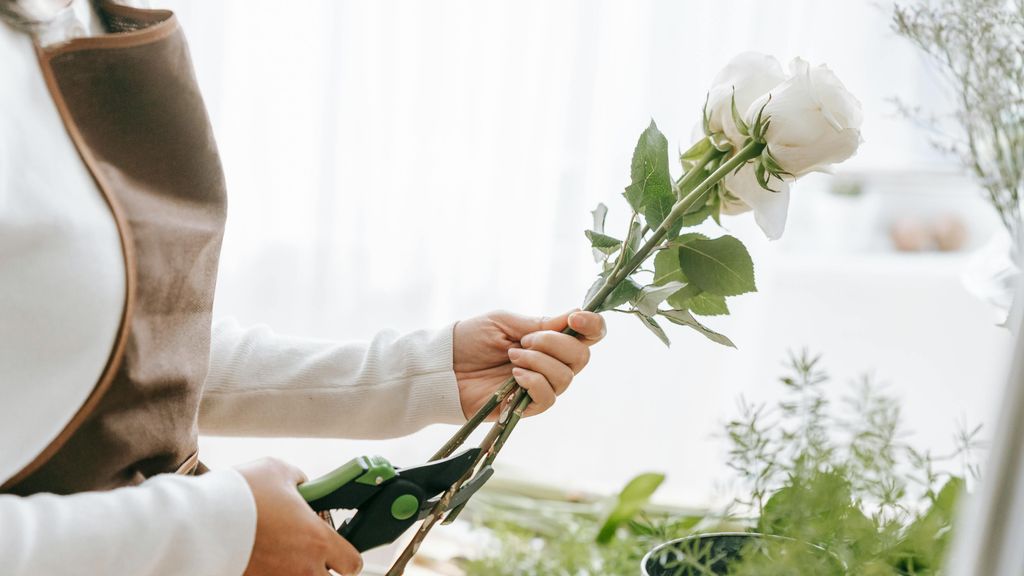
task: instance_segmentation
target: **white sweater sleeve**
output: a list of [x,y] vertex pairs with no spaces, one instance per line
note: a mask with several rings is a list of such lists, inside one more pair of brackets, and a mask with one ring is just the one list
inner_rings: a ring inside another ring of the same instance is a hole
[[83,573],[113,576],[239,576],[245,571],[255,537],[256,515],[255,503],[245,480],[237,471],[228,469],[208,473],[199,477],[160,475],[134,487],[64,496],[42,494],[25,497],[0,494],[0,565],[5,576],[44,576]]
[[200,428],[203,434],[223,435],[381,438],[405,435],[432,423],[460,423],[465,422],[452,363],[453,324],[439,330],[424,330],[402,335],[392,331],[381,332],[369,342],[342,343],[278,335],[264,325],[245,329],[231,319],[216,322],[212,333],[211,364],[200,410]]

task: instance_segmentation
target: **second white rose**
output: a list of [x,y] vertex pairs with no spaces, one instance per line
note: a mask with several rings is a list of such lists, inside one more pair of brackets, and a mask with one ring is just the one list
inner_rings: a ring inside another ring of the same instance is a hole
[[761,114],[770,121],[765,136],[769,153],[783,170],[795,178],[816,171],[828,171],[832,164],[840,163],[853,156],[862,140],[861,136],[862,112],[860,103],[826,65],[812,67],[804,60],[796,57],[790,65],[791,77],[751,104],[746,113],[746,119],[751,123]]

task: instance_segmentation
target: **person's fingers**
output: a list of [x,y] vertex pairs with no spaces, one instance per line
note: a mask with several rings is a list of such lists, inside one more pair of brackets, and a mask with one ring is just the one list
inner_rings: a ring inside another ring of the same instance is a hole
[[589,361],[590,355],[589,347],[578,338],[557,332],[548,331],[530,333],[522,338],[521,343],[523,349],[539,351],[555,358],[568,366],[574,373],[579,373]]
[[567,321],[569,326],[581,336],[584,342],[590,345],[594,344],[601,340],[606,334],[606,325],[602,316],[593,312],[577,311],[568,315]]
[[520,339],[527,334],[540,331],[548,331],[561,332],[568,326],[580,335],[581,340],[591,345],[601,340],[606,335],[606,324],[600,314],[574,309],[559,315],[551,317],[526,316],[503,311],[492,312],[493,319],[500,324],[509,336],[515,339]]
[[575,309],[553,317],[543,317],[539,319],[536,331],[545,330],[560,332],[569,326],[569,316],[577,311]]
[[352,544],[338,534],[327,524],[323,522],[323,528],[328,532],[327,536],[328,548],[326,552],[327,568],[345,576],[354,576],[362,571],[363,563],[362,557]]
[[544,411],[553,406],[556,400],[556,395],[552,386],[542,374],[518,367],[513,367],[513,375],[518,383],[522,388],[526,389],[532,401],[526,414],[535,414]]
[[553,317],[526,316],[505,311],[497,311],[489,314],[513,340],[519,340],[528,333],[545,330],[561,331],[568,326],[568,313]]
[[529,350],[514,348],[507,352],[513,365],[521,367],[542,374],[551,385],[557,396],[561,394],[569,387],[574,375],[572,368],[555,358],[537,350]]

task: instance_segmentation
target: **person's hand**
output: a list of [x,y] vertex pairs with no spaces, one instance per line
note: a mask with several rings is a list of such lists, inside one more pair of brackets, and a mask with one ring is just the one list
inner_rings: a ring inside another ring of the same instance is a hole
[[358,551],[315,513],[299,494],[296,486],[307,479],[298,468],[275,459],[264,459],[236,467],[248,483],[255,499],[257,511],[257,526],[254,546],[244,576],[287,576],[328,575],[330,569],[345,576],[357,575],[362,569],[362,559]]
[[[552,318],[527,317],[502,311],[497,311],[459,322],[455,325],[453,340],[453,364],[458,383],[463,412],[468,417],[476,412],[509,376],[514,376],[519,384],[528,391],[532,401],[525,414],[532,415],[545,411],[553,405],[557,396],[566,390],[575,375],[581,371],[589,361],[589,347],[603,338],[606,332],[605,320],[596,313],[575,311]],[[580,335],[575,337],[560,333],[568,325]]]

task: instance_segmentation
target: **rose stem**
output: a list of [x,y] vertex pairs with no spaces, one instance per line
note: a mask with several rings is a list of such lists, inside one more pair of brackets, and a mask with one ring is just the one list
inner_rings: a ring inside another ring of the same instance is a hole
[[[596,311],[607,297],[625,278],[639,267],[667,234],[674,222],[689,210],[719,181],[732,171],[761,154],[765,144],[751,141],[720,166],[682,199],[678,201],[653,234],[624,266],[620,266],[625,249],[625,243],[615,268],[602,287],[586,304],[583,309],[587,311]],[[485,458],[491,463],[523,415],[520,405],[524,410],[531,400],[523,388],[517,388],[515,399],[515,408],[509,414],[506,420],[497,422],[481,445],[484,450],[478,460]],[[388,572],[386,576],[398,576],[404,573],[404,568],[418,549],[420,544],[437,520],[439,515],[464,480],[468,474],[445,492],[435,508],[435,513],[426,519],[412,540]],[[478,420],[477,425],[501,402],[497,399],[494,405]],[[516,388],[513,383],[509,388]]]
[[[482,444],[488,444],[485,457],[480,465],[480,469],[492,465],[498,454],[522,417],[531,400],[526,390],[520,387],[517,390],[510,403],[514,408],[500,427],[496,425]],[[447,525],[455,521],[467,503],[464,502],[448,513],[442,524]]]
[[[509,378],[486,401],[429,460],[432,461],[444,458],[450,455],[467,440],[470,435],[479,427],[494,410],[510,397],[518,386],[514,378]],[[724,152],[712,148],[702,156],[688,172],[682,176],[677,183],[677,187],[682,190],[694,183],[702,168],[709,162]],[[595,311],[601,302],[596,302],[596,306],[583,308],[588,311]],[[640,234],[641,238],[650,230],[646,225]]]
[[[463,484],[473,473],[483,455],[487,454],[501,436],[514,412],[501,416],[480,444],[481,454],[468,471],[443,494],[429,516],[423,522],[410,542],[388,571],[386,576],[399,576],[403,574],[406,566],[416,553],[421,543],[448,506],[452,498]],[[463,506],[459,506],[451,512],[460,511]],[[525,391],[521,387],[518,391]]]

